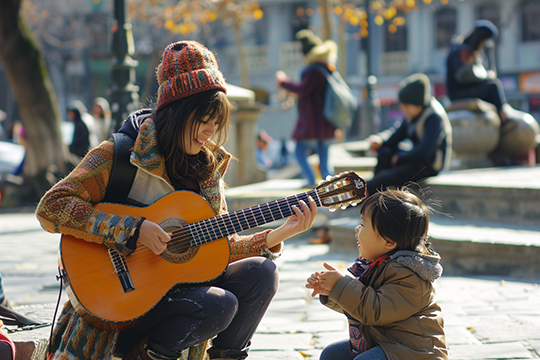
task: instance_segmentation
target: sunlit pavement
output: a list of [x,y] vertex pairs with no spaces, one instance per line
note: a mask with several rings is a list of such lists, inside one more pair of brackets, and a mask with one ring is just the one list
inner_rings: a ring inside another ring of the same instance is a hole
[[[537,284],[540,280],[524,282],[514,278],[480,277],[456,277],[443,275],[436,283],[439,301],[444,313],[446,334],[451,359],[521,359],[538,358],[540,351],[540,288]],[[347,323],[343,316],[326,308],[310,296],[308,290],[304,288],[305,280],[311,272],[321,269],[325,260],[345,271],[356,254],[331,252],[329,245],[311,245],[306,241],[314,234],[310,231],[303,235],[288,241],[283,256],[277,260],[280,271],[280,288],[252,342],[249,359],[301,359],[306,357],[317,359],[324,346],[336,340],[347,338]],[[0,271],[3,275],[6,294],[15,308],[39,320],[51,322],[59,291],[59,283],[56,279],[57,271],[57,253],[59,236],[44,232],[32,213],[0,214]],[[50,326],[39,329],[10,334],[16,340],[40,339],[49,337]],[[63,293],[62,302],[68,297]]]

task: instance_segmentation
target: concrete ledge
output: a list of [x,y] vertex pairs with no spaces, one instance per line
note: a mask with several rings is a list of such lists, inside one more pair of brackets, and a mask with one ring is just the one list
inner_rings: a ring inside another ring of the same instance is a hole
[[[536,278],[540,272],[540,227],[516,227],[484,222],[475,222],[452,219],[435,219],[430,220],[430,237],[435,249],[442,256],[442,264],[446,273],[452,275],[486,275],[515,276],[525,278]],[[358,224],[358,218],[352,217],[345,217],[329,220],[329,227],[332,240],[330,244],[330,250],[334,252],[346,252],[357,253],[357,248],[353,230]]]
[[436,209],[448,214],[457,219],[485,221],[490,221],[498,224],[503,223],[509,226],[518,224],[526,226],[539,226],[540,212],[540,167],[520,166],[522,167],[496,168],[456,171],[444,172],[435,177],[426,180],[429,198],[440,201],[441,207]]
[[300,179],[277,179],[275,180],[269,180],[259,183],[231,188],[225,189],[225,193],[229,212],[231,212],[268,202],[281,199],[290,196],[308,191],[310,190],[302,187],[305,183],[305,181]]

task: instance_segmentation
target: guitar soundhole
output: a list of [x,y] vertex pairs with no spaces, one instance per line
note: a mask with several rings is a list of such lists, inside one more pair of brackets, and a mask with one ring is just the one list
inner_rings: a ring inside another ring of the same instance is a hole
[[191,237],[188,230],[180,227],[168,227],[164,229],[167,233],[173,234],[171,236],[171,240],[168,242],[166,251],[176,255],[181,254],[187,252],[190,248]]
[[167,251],[173,254],[181,254],[187,252],[190,248],[190,242],[191,238],[186,236],[186,238],[174,239],[174,236],[171,240],[167,245]]
[[177,263],[183,263],[188,261],[194,257],[198,251],[199,246],[191,246],[191,242],[192,238],[189,230],[188,223],[180,219],[168,219],[160,223],[160,225],[167,233],[171,234],[171,240],[168,242],[166,250],[161,255],[162,258],[170,262]]

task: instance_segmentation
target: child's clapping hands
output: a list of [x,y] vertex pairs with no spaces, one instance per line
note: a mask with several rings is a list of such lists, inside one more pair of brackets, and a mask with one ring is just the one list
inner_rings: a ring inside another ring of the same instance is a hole
[[318,294],[323,295],[329,295],[331,291],[340,278],[344,276],[342,273],[326,262],[322,265],[329,271],[316,272],[312,274],[307,280],[305,287],[309,289],[313,289],[311,296],[313,297]]

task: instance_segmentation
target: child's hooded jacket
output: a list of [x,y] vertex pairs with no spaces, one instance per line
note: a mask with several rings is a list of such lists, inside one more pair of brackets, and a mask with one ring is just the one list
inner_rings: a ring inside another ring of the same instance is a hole
[[344,276],[337,282],[329,296],[320,296],[321,303],[338,312],[346,312],[361,323],[360,328],[363,337],[369,347],[381,346],[388,360],[397,360],[448,359],[441,310],[435,299],[435,291],[432,283],[443,274],[439,255],[433,251],[428,256],[417,252],[400,250],[392,254],[373,270],[364,283],[355,278]]

